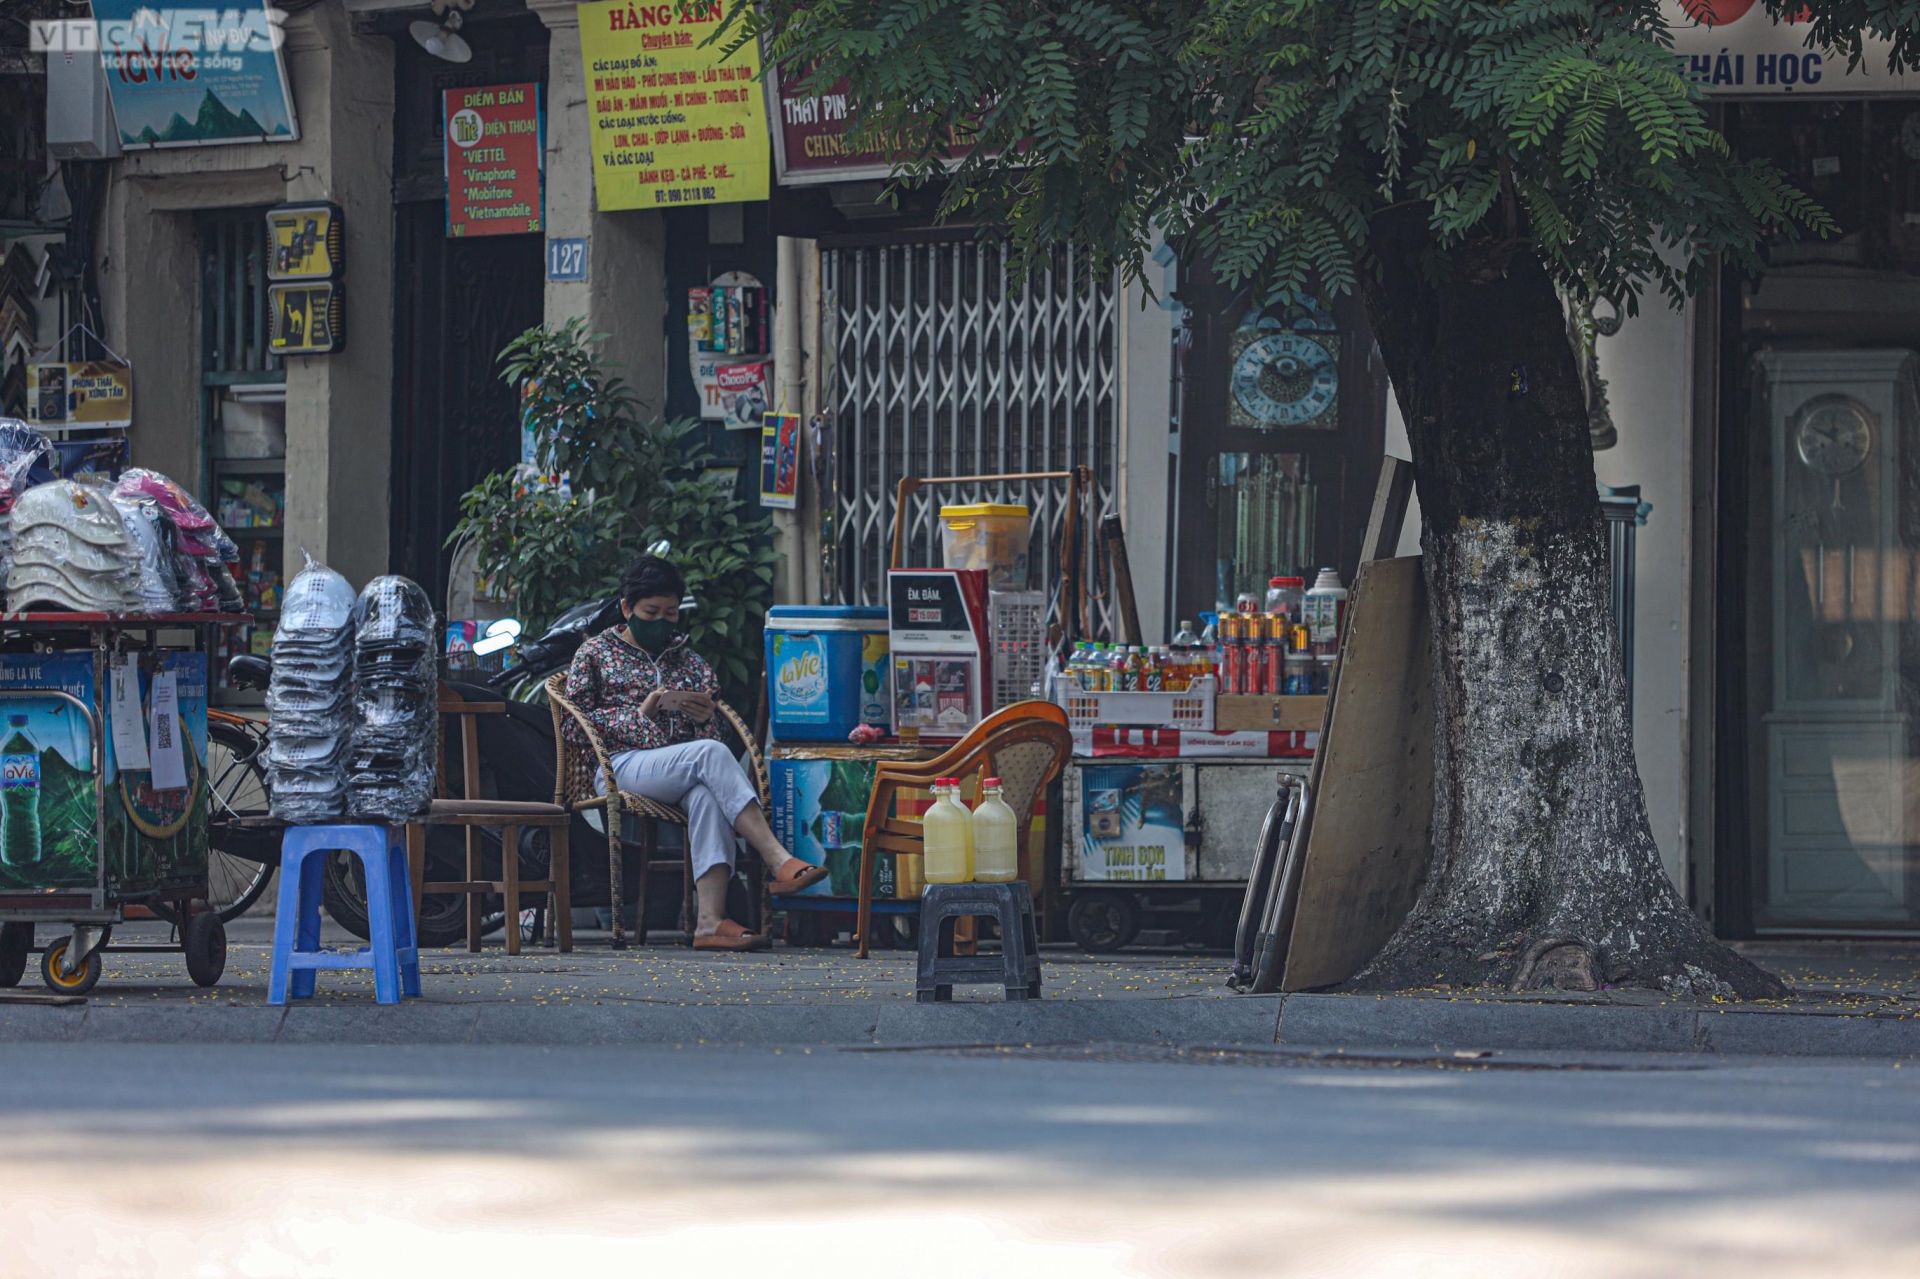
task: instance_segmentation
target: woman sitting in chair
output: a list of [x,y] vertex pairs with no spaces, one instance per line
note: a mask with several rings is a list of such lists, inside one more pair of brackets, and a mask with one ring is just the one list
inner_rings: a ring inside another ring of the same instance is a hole
[[723,743],[715,721],[717,681],[710,666],[692,650],[678,624],[685,582],[671,562],[651,554],[632,561],[622,576],[621,609],[626,623],[587,640],[572,659],[565,691],[602,737],[613,767],[613,787],[685,810],[698,911],[693,944],[696,949],[742,951],[766,948],[767,939],[724,917],[726,891],[736,856],[735,835],[742,837],[767,864],[771,894],[793,893],[824,879],[828,872],[793,857],[773,835],[748,775]]

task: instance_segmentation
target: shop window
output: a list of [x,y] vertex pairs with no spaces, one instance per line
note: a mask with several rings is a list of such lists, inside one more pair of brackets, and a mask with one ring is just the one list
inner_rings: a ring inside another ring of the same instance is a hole
[[1217,515],[1215,594],[1221,608],[1231,608],[1242,593],[1263,601],[1272,575],[1310,575],[1316,564],[1315,539],[1319,497],[1310,456],[1294,453],[1222,452],[1216,455],[1216,470],[1208,497]]
[[1720,596],[1722,727],[1721,903],[1731,931],[1911,930],[1920,924],[1920,103],[1876,101],[1739,105],[1729,109],[1729,132],[1740,155],[1766,155],[1834,214],[1840,232],[1823,240],[1780,240],[1767,247],[1768,268],[1755,279],[1728,281],[1723,296],[1722,545],[1728,581]]
[[237,652],[267,653],[270,647],[284,579],[286,403],[284,366],[268,349],[267,234],[264,208],[204,213],[199,222],[202,333],[201,344],[203,499],[242,550],[235,575],[257,624],[230,635],[230,648],[216,655],[215,697],[226,704],[258,700],[260,695],[227,687],[224,660]]

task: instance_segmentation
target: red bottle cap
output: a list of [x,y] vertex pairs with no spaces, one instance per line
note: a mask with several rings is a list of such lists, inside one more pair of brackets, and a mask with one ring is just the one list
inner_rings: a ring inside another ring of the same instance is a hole
[[982,782],[982,786],[1000,786],[1002,783],[998,777],[985,777]]

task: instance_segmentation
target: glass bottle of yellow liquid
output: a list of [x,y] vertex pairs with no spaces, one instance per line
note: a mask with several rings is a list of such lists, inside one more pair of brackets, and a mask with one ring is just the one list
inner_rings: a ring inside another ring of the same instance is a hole
[[974,842],[972,814],[959,799],[959,784],[957,778],[937,778],[933,789],[934,801],[922,818],[925,880],[929,884],[970,882],[973,878],[974,860]]
[[1019,877],[1017,823],[1014,811],[1003,801],[1001,780],[995,776],[983,779],[981,798],[972,813],[974,848],[974,879],[979,882],[1009,882]]

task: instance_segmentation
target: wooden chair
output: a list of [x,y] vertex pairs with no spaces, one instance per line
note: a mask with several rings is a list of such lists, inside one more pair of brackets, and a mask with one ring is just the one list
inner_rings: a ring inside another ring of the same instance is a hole
[[858,926],[860,958],[869,953],[874,868],[877,852],[922,854],[922,823],[894,815],[895,800],[900,791],[929,790],[936,779],[945,777],[994,776],[1001,778],[1004,802],[1016,813],[1024,879],[1032,886],[1040,876],[1032,865],[1029,843],[1034,805],[1071,758],[1072,738],[1066,712],[1050,702],[1031,700],[1014,703],[990,715],[955,745],[934,759],[916,762],[881,761],[877,764],[862,835]]
[[[458,727],[461,755],[461,795],[450,796],[443,751],[438,766],[438,792],[425,815],[407,824],[407,848],[416,921],[424,894],[462,894],[467,897],[467,948],[471,953],[481,951],[482,896],[496,893],[504,898],[506,953],[517,956],[521,949],[519,918],[523,892],[549,895],[552,934],[560,952],[572,951],[569,838],[571,817],[567,809],[557,804],[489,799],[481,798],[478,716],[507,713],[505,703],[470,701],[443,685],[438,706],[444,726],[451,719]],[[431,825],[465,828],[465,879],[458,881],[426,881],[427,830]],[[520,879],[519,831],[529,827],[548,830],[550,857],[547,880]],[[502,829],[501,880],[483,880],[481,829],[491,827]]]
[[[677,870],[682,879],[682,921],[691,946],[695,913],[691,844],[683,838],[683,856],[668,862],[656,859],[660,823],[686,828],[687,815],[678,807],[625,791],[602,793],[597,779],[614,777],[611,759],[603,740],[587,718],[565,695],[566,677],[564,671],[547,679],[545,687],[554,721],[557,756],[555,802],[569,812],[600,812],[607,832],[613,949],[625,949],[623,839],[624,818],[632,816],[639,826],[640,878],[637,890],[635,944],[646,944],[650,880],[659,869]],[[715,699],[716,713],[732,728],[751,762],[751,777],[763,808],[770,813],[771,787],[765,759],[744,720],[726,702]],[[770,915],[765,869],[756,853],[744,861],[756,918],[752,927],[763,930]],[[566,729],[570,722],[586,740],[585,748],[570,740]]]

